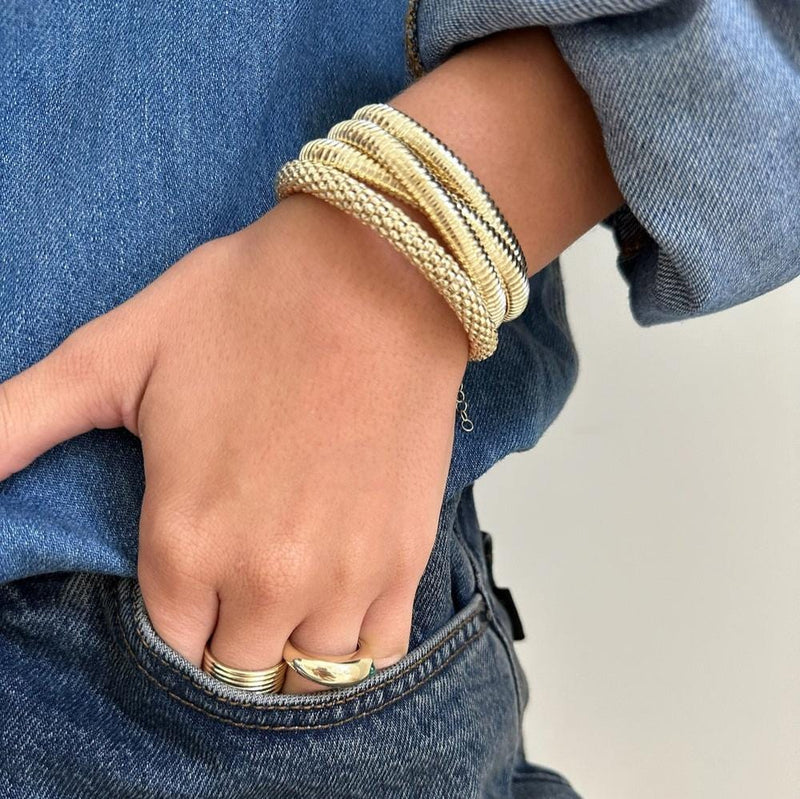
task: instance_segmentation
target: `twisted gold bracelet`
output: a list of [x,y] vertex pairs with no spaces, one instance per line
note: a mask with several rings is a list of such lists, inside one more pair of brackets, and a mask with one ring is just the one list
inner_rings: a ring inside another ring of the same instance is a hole
[[460,320],[467,334],[470,345],[469,360],[482,360],[489,357],[497,347],[497,331],[484,302],[472,282],[452,256],[416,222],[381,194],[349,175],[329,165],[295,159],[283,165],[276,176],[276,193],[279,199],[298,192],[308,193],[326,201],[355,217],[381,234],[397,250],[411,260],[442,296]]
[[372,122],[349,119],[338,123],[329,130],[327,137],[348,143],[369,155],[387,169],[404,187],[424,212],[455,256],[482,296],[494,324],[499,325],[505,317],[507,308],[505,287],[493,263],[470,227],[459,213],[450,196],[413,153],[402,142]]
[[526,307],[529,296],[529,285],[526,260],[516,237],[502,214],[481,182],[451,149],[417,121],[403,112],[387,104],[379,103],[362,106],[354,113],[353,118],[371,121],[402,141],[416,155],[447,190],[474,209],[479,218],[489,224],[503,243],[509,258],[496,261],[508,293],[508,307],[505,320],[516,318]]
[[[421,211],[430,219],[433,213],[424,200],[420,201],[418,193],[410,191],[405,183],[397,179],[394,174],[371,156],[347,142],[336,139],[313,139],[302,146],[298,159],[326,164],[341,170],[380,191],[396,198]],[[459,199],[449,198],[452,206],[467,222],[492,263],[507,261],[506,270],[516,268],[510,263],[507,249],[495,230]],[[508,296],[507,285],[503,285],[504,299]],[[500,321],[495,317],[495,325]]]
[[411,206],[419,209],[419,205],[401,182],[390,172],[370,156],[350,144],[338,140],[325,138],[311,140],[303,145],[298,155],[298,160],[313,162],[328,165],[346,173],[385,194],[396,197]]

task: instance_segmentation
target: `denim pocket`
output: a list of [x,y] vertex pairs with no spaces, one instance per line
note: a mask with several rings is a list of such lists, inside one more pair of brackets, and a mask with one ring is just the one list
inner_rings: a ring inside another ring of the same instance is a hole
[[265,694],[246,692],[227,685],[199,669],[161,639],[150,622],[137,580],[123,577],[118,583],[113,611],[114,621],[125,652],[152,687],[184,705],[221,721],[227,721],[238,726],[278,730],[296,730],[331,727],[367,716],[401,700],[436,678],[481,638],[487,629],[486,600],[479,592],[445,624],[411,650],[398,662],[377,672],[356,685],[310,694]]
[[[121,657],[127,662],[126,671],[147,681],[151,709],[167,714],[177,712],[176,703],[202,714],[206,718],[246,728],[285,731],[332,728],[379,714],[383,720],[386,709],[398,716],[410,713],[412,708],[436,702],[458,702],[459,693],[483,686],[499,697],[514,680],[492,635],[484,635],[491,627],[491,611],[474,560],[466,555],[459,531],[458,496],[443,505],[435,541],[416,594],[409,651],[400,661],[380,670],[358,684],[310,694],[274,694],[246,692],[222,682],[195,666],[170,646],[156,633],[148,615],[137,579],[120,578],[112,597],[110,619]],[[142,712],[131,703],[130,713]]]
[[164,799],[187,795],[200,799],[297,799],[308,796],[344,799],[435,797],[445,799],[511,799],[514,758],[520,741],[514,676],[503,643],[494,630],[486,598],[454,529],[446,520],[416,598],[411,649],[403,659],[354,686],[309,695],[247,694],[211,678],[165,644],[151,625],[135,578],[93,574],[43,575],[0,589],[0,741],[4,755],[0,767],[28,791],[15,795],[73,799],[100,796],[110,799]]

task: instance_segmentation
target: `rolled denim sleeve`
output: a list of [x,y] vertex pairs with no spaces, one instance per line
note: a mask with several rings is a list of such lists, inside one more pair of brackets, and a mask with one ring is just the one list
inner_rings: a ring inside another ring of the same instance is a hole
[[604,222],[612,228],[619,249],[618,268],[629,286],[630,308],[635,319],[642,327],[712,313],[752,299],[783,284],[800,274],[800,3],[773,0],[410,0],[407,44],[410,70],[417,75],[429,71],[470,41],[502,30],[535,25],[548,26],[562,55],[589,96],[601,126],[609,162],[626,204]]

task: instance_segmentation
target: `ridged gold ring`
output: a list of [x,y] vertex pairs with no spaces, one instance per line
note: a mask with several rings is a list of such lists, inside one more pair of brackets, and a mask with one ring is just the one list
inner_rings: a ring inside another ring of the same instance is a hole
[[286,661],[282,659],[278,664],[269,668],[260,670],[248,670],[231,667],[218,660],[211,652],[207,645],[203,653],[202,669],[218,679],[228,684],[247,691],[270,693],[279,693],[283,687],[287,666]]
[[302,651],[288,641],[283,652],[286,663],[300,675],[319,684],[326,686],[342,686],[351,685],[362,681],[375,672],[374,662],[372,658],[367,655],[360,639],[359,646],[353,653],[341,656],[327,656],[323,658]]

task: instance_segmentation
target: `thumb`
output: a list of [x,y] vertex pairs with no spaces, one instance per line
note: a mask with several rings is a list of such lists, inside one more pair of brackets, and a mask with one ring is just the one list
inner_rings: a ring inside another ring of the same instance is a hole
[[[125,426],[137,435],[136,417],[153,358],[152,340],[135,334],[136,327],[124,304],[76,329],[45,358],[0,384],[0,481],[22,469],[55,444],[92,429]],[[139,325],[140,331],[148,326]]]

